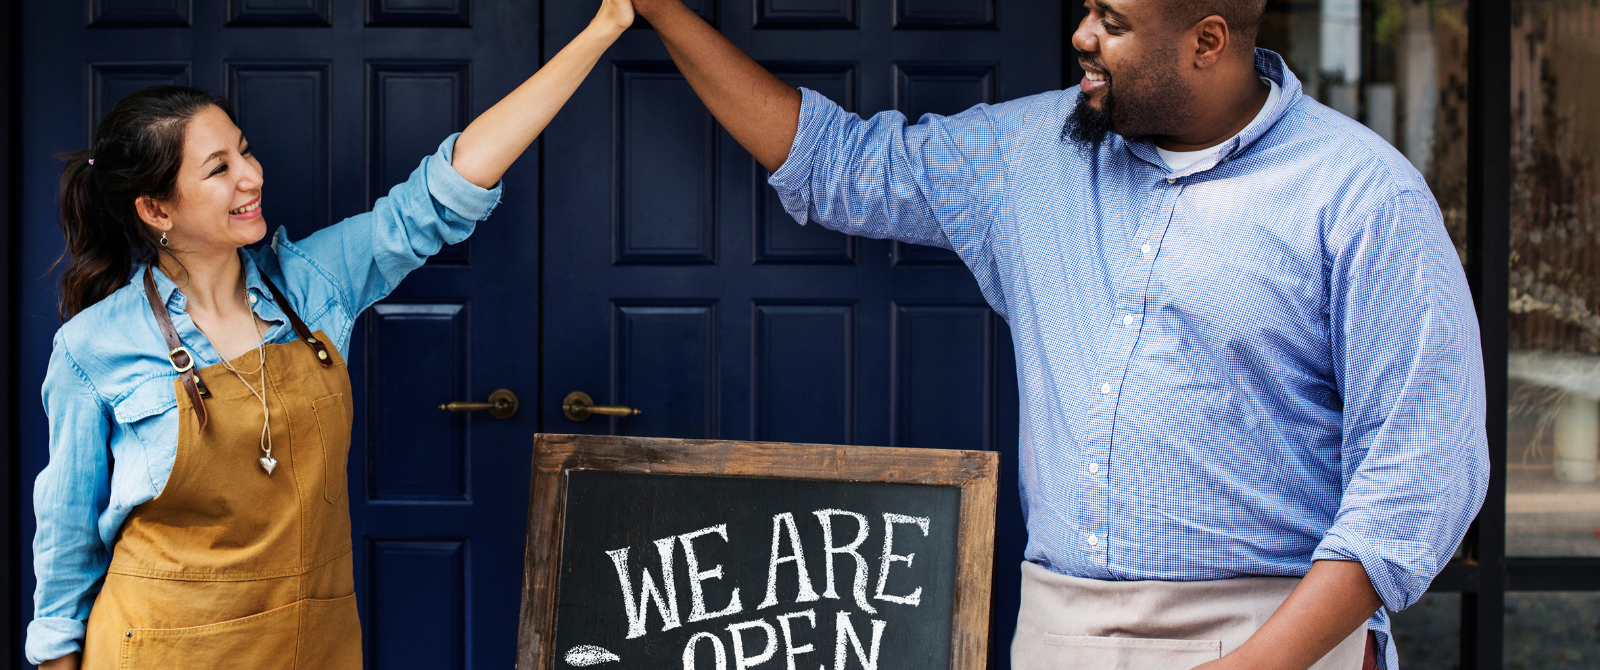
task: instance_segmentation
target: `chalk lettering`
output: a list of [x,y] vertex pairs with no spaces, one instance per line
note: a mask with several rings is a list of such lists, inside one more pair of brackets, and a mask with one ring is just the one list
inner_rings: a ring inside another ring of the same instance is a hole
[[[771,659],[777,650],[777,632],[773,627],[762,619],[757,619],[750,621],[731,625],[727,627],[733,641],[734,660],[736,670],[744,670],[763,663]],[[763,651],[753,656],[746,656],[743,632],[753,628],[759,628],[764,631],[765,639],[765,646]]]
[[891,564],[897,562],[902,562],[911,567],[914,553],[901,556],[893,554],[894,525],[899,524],[918,524],[924,537],[928,536],[930,519],[926,517],[914,517],[891,513],[884,513],[885,533],[879,576],[876,587],[875,598],[895,603],[916,606],[920,603],[920,597],[922,590],[920,586],[907,596],[896,596],[885,593]]
[[700,632],[691,637],[687,643],[683,655],[683,670],[695,670],[695,652],[697,643],[702,639],[709,639],[713,646],[716,670],[726,670],[726,654],[725,649],[720,639],[710,632]]
[[861,642],[849,620],[849,612],[839,611],[836,618],[836,637],[835,670],[846,670],[848,657],[847,652],[847,638],[850,645],[854,650],[857,659],[866,670],[877,670],[881,641],[886,622],[875,619],[871,620],[872,629],[870,649],[870,653],[865,651]]
[[798,647],[794,645],[793,633],[791,629],[791,619],[805,617],[809,622],[813,631],[816,627],[816,618],[814,610],[807,610],[800,612],[787,614],[777,617],[783,637],[787,666],[787,670],[797,670],[795,657],[802,654],[811,652],[815,650],[814,645],[808,644]]
[[[866,594],[867,573],[868,569],[866,561],[859,552],[859,548],[867,539],[869,531],[867,519],[859,513],[830,508],[813,512],[821,524],[823,535],[823,547],[825,552],[826,586],[823,596],[832,599],[840,599],[835,588],[834,567],[834,555],[839,554],[847,554],[855,558],[856,564],[852,590],[857,607],[868,613],[876,613],[876,609],[867,601]],[[834,546],[831,520],[835,516],[850,516],[858,522],[858,532],[856,538],[850,544],[840,547]]]
[[703,572],[699,570],[699,560],[692,541],[702,536],[715,533],[726,542],[728,537],[726,524],[720,524],[678,536],[684,547],[689,574],[688,577],[692,600],[691,612],[688,619],[691,623],[739,613],[742,609],[738,587],[733,588],[729,605],[720,611],[707,613],[702,582],[712,579],[720,579],[723,575],[722,564],[717,564],[714,568]]
[[626,617],[628,621],[628,633],[625,639],[634,639],[646,635],[646,618],[649,605],[653,598],[664,624],[661,630],[670,630],[680,626],[672,556],[675,538],[668,537],[654,541],[660,557],[662,581],[666,588],[666,596],[659,590],[653,577],[647,568],[641,568],[641,587],[637,601],[634,599],[628,562],[629,551],[627,547],[606,552],[613,562],[622,590]]
[[[765,597],[758,607],[758,611],[778,604],[776,583],[778,568],[781,564],[793,562],[796,568],[799,592],[795,602],[811,602],[819,599],[811,584],[797,527],[792,513],[784,512],[773,517],[770,558]],[[793,553],[786,556],[780,556],[779,551],[783,528],[786,529],[789,542],[793,548]]]

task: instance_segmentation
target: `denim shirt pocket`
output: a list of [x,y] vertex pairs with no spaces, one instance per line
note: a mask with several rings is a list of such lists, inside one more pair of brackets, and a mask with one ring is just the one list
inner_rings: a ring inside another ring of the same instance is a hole
[[[137,468],[132,471],[113,465],[112,498],[128,504],[137,504],[159,494],[164,487],[176,457],[178,440],[177,401],[174,385],[175,375],[158,375],[143,380],[130,392],[111,404],[114,422],[111,443],[113,462],[123,461],[123,465]],[[148,470],[148,476],[129,479],[121,474],[141,471]]]
[[160,414],[176,406],[177,401],[173,385],[174,375],[157,375],[140,382],[138,386],[112,404],[113,416],[117,424],[130,425],[148,417]]

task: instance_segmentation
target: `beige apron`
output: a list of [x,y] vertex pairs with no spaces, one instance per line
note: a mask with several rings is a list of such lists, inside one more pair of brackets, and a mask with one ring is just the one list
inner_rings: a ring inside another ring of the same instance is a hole
[[[1020,612],[1012,649],[1012,667],[1016,670],[1187,670],[1233,651],[1258,630],[1299,583],[1300,578],[1258,577],[1208,581],[1105,581],[1059,575],[1031,562],[1024,562]],[[1366,653],[1368,633],[1364,623],[1310,670],[1361,670]]]
[[[159,496],[135,508],[119,531],[109,570],[88,620],[82,667],[86,670],[135,669],[358,670],[362,667],[361,634],[353,587],[350,519],[345,487],[351,413],[351,390],[347,370],[335,350],[306,342],[311,338],[327,342],[320,331],[286,343],[264,346],[273,451],[277,464],[270,476],[259,463],[262,404],[238,378],[219,364],[199,371],[209,419],[203,429],[183,380],[175,380],[181,429],[172,473]],[[255,368],[254,350],[233,362],[237,369]],[[305,328],[282,297],[277,299],[298,332]],[[260,376],[246,375],[259,390]]]

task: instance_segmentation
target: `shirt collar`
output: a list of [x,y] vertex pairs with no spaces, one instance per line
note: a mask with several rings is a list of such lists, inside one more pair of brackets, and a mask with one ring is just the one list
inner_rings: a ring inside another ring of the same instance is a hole
[[[1255,68],[1258,75],[1279,84],[1280,92],[1276,105],[1265,115],[1254,121],[1238,134],[1224,143],[1221,150],[1213,157],[1197,162],[1181,171],[1173,172],[1171,177],[1182,177],[1208,170],[1241,154],[1275,125],[1298,100],[1302,93],[1302,87],[1297,77],[1286,66],[1281,56],[1272,51],[1262,48],[1255,48]],[[1160,158],[1155,145],[1150,139],[1142,137],[1128,140],[1127,146],[1134,155],[1166,171],[1166,163]]]
[[187,303],[181,292],[177,292],[177,285],[158,267],[153,267],[147,264],[138,266],[130,280],[133,285],[141,287],[139,291],[143,294],[143,274],[148,271],[153,275],[158,295],[164,305],[171,309],[182,311]]
[[[259,269],[251,256],[243,249],[239,249],[244,270],[245,282],[249,298],[254,298],[250,304],[252,310],[267,321],[278,321],[284,319],[265,284]],[[164,305],[170,310],[181,312],[186,311],[186,298],[174,281],[156,266],[153,273],[158,295]],[[142,287],[144,266],[140,266],[131,281]]]

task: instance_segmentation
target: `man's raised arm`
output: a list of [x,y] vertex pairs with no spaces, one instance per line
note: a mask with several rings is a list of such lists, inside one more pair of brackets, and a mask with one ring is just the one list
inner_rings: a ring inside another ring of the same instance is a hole
[[655,29],[682,74],[715,117],[732,136],[770,172],[775,172],[786,160],[796,133],[801,103],[801,93],[764,69],[678,0],[635,0],[634,7]]

